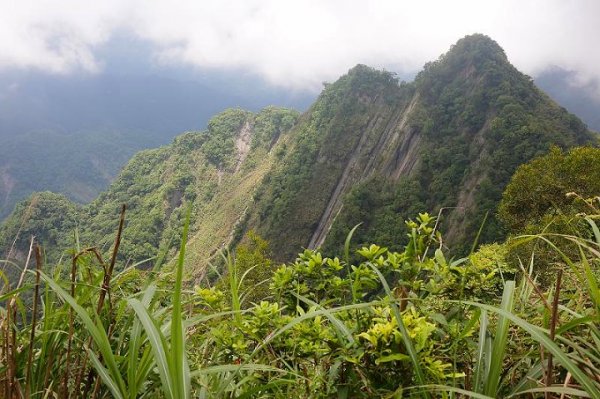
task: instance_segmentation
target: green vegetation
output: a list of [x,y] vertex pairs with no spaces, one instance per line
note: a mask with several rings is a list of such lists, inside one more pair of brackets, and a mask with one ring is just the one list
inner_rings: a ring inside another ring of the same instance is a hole
[[46,129],[0,137],[0,215],[0,220],[6,218],[13,210],[16,204],[37,191],[50,191],[61,193],[77,203],[87,203],[97,197],[100,192],[106,188],[130,158],[141,149],[155,147],[165,141],[157,133],[142,132],[131,129],[124,129],[120,131],[105,129],[83,130],[67,133],[60,130]]
[[[232,160],[235,160],[235,149],[234,140],[236,135],[252,113],[237,109],[231,109],[225,111],[214,117],[209,121],[206,141],[202,147],[202,151],[205,155],[208,161],[214,165],[221,168],[225,166],[231,167]],[[225,165],[226,161],[230,165]]]
[[[580,247],[567,238],[560,238],[565,235],[582,237],[593,239],[595,233],[591,225],[580,216],[594,212],[594,199],[600,195],[600,149],[589,147],[578,147],[565,152],[554,146],[549,153],[519,167],[515,173],[502,196],[502,200],[498,208],[498,216],[513,236],[533,234],[543,230],[546,234],[555,236],[554,241],[559,241],[564,255],[575,257],[579,255]],[[536,241],[509,251],[511,257],[526,259],[531,252],[535,252],[538,263],[545,265],[538,270],[540,283],[547,284],[552,281],[557,270],[556,264],[560,264],[563,255],[557,253],[553,246],[543,241]]]
[[404,179],[395,184],[378,179],[374,179],[353,187],[344,201],[344,207],[328,235],[323,248],[325,253],[335,253],[341,250],[349,226],[361,225],[354,235],[354,240],[363,245],[373,242],[389,243],[388,248],[398,250],[407,243],[408,239],[405,234],[405,220],[425,208],[425,199],[417,182],[412,179]]
[[[129,265],[140,263],[150,265],[159,251],[175,253],[182,229],[183,210],[191,203],[193,207],[192,231],[202,231],[208,219],[221,223],[214,208],[227,209],[222,203],[237,197],[229,190],[238,189],[245,202],[249,200],[254,186],[244,187],[245,181],[255,182],[262,175],[268,152],[272,144],[269,140],[280,135],[292,126],[298,117],[297,112],[281,108],[269,107],[255,115],[247,111],[236,109],[227,110],[211,119],[207,130],[202,132],[189,132],[177,137],[172,144],[156,149],[139,152],[125,167],[109,189],[88,205],[76,206],[63,197],[48,193],[33,196],[19,205],[0,231],[1,248],[8,250],[17,236],[15,250],[5,256],[23,262],[28,249],[31,235],[36,235],[40,243],[48,248],[47,257],[51,262],[56,262],[73,243],[73,233],[76,227],[81,241],[97,243],[101,251],[106,252],[113,243],[114,221],[122,204],[127,204],[129,217],[124,230],[124,238],[119,256]],[[252,136],[256,141],[240,167],[236,172],[235,140],[246,123]],[[225,215],[223,223],[227,231],[220,236],[215,236],[215,250],[227,239],[235,221],[241,217],[245,205],[236,204],[235,208]]]
[[[184,289],[183,273],[189,220],[185,223],[178,261],[173,265],[146,271],[130,268],[120,269],[117,255],[123,226],[122,218],[111,258],[106,262],[95,249],[74,248],[71,267],[58,266],[48,274],[37,246],[32,284],[4,289],[0,328],[0,389],[4,397],[69,397],[124,398],[149,397],[279,398],[288,397],[453,397],[453,393],[475,397],[542,397],[550,393],[597,398],[600,386],[596,378],[600,355],[598,321],[600,306],[599,276],[592,266],[600,264],[600,237],[595,219],[600,217],[600,200],[590,199],[590,216],[579,216],[597,231],[593,239],[563,235],[581,248],[578,258],[563,257],[557,281],[546,291],[536,283],[536,262],[527,271],[506,259],[508,245],[521,245],[534,239],[553,243],[555,236],[543,234],[521,237],[509,244],[487,245],[463,259],[450,259],[441,245],[443,236],[433,228],[436,219],[424,213],[406,222],[407,244],[397,251],[374,245],[355,248],[349,234],[341,257],[325,257],[319,251],[304,250],[295,261],[275,268],[261,298],[254,303],[243,299],[257,287],[243,285],[243,278],[258,267],[264,273],[271,267],[264,241],[253,233],[235,259],[228,257],[228,272],[214,286],[204,279],[192,290]],[[34,290],[32,305],[22,303],[23,290]]]
[[264,109],[256,116],[254,123],[254,133],[252,139],[252,149],[261,147],[270,150],[278,140],[281,135],[291,129],[298,119],[298,113],[292,110],[288,110],[271,106]]
[[[447,239],[457,254],[466,254],[478,234],[480,242],[492,242],[506,237],[506,231],[495,215],[504,188],[518,166],[549,151],[552,145],[564,148],[598,142],[581,121],[561,108],[535,87],[530,78],[512,67],[498,44],[484,35],[473,35],[462,39],[437,61],[428,64],[412,83],[398,83],[392,74],[358,65],[333,84],[327,85],[319,98],[296,127],[280,163],[275,166],[258,189],[256,205],[251,213],[249,225],[274,245],[276,259],[289,261],[299,246],[322,246],[328,252],[338,250],[344,234],[361,221],[365,228],[359,239],[364,242],[377,238],[383,246],[402,245],[403,220],[419,209],[429,209],[436,213],[446,207],[440,222],[447,232]],[[325,241],[310,242],[320,230],[330,229],[331,233]]]
[[393,74],[359,65],[327,87],[306,115],[271,106],[256,114],[235,108],[213,117],[206,131],[184,133],[168,146],[138,153],[106,192],[86,206],[77,206],[61,195],[40,192],[18,206],[0,230],[0,244],[6,249],[0,303],[0,396],[8,398],[84,397],[101,398],[238,398],[549,397],[555,396],[600,398],[600,329],[600,226],[600,151],[592,147],[571,148],[594,140],[583,124],[552,102],[510,64],[496,42],[478,34],[463,39],[437,61],[429,63],[413,83],[398,83]]
[[[372,119],[374,115],[381,114],[383,118],[390,118],[396,109],[407,104],[410,99],[410,91],[398,91],[393,75],[384,71],[378,71],[359,64],[333,84],[327,85],[316,102],[293,130],[291,139],[280,161],[266,177],[255,195],[256,205],[252,211],[249,224],[277,248],[276,259],[291,259],[299,246],[307,244],[336,186],[344,174],[345,165],[358,155],[361,163],[369,162],[366,149],[357,154],[353,151],[361,141],[361,131],[367,136],[362,141],[373,147],[387,126],[382,123],[373,128]],[[360,165],[352,173],[352,182],[357,182]],[[292,232],[286,227],[292,223],[295,227]]]
[[80,208],[74,204],[62,195],[49,192],[34,193],[28,201],[22,202],[16,206],[12,217],[5,222],[0,233],[0,240],[6,259],[24,259],[29,250],[34,236],[36,243],[52,249],[52,256],[55,260],[59,258],[64,250],[71,247],[73,240],[73,233],[76,229],[80,220]]
[[[543,227],[548,220],[561,216],[570,219],[577,213],[589,211],[589,207],[577,198],[590,198],[600,193],[600,149],[589,147],[578,147],[565,152],[555,147],[549,153],[519,167],[507,186],[500,204],[498,213],[500,218],[510,231],[516,234],[532,229]],[[578,195],[564,195],[569,193],[577,193]]]
[[[189,132],[177,137],[171,145],[141,152],[132,159],[112,185],[93,202],[80,208],[80,238],[106,249],[112,244],[112,224],[121,204],[128,203],[130,215],[120,256],[131,263],[145,263],[161,249],[173,255],[181,228],[182,211],[189,202],[193,204],[189,261],[194,274],[204,275],[207,263],[224,247],[234,248],[249,229],[269,241],[276,261],[291,261],[299,248],[323,248],[325,253],[339,253],[346,232],[358,223],[364,223],[355,238],[364,244],[375,241],[397,251],[405,242],[402,221],[425,208],[438,215],[447,240],[456,254],[467,255],[476,236],[482,244],[503,239],[507,233],[496,213],[503,189],[518,166],[545,153],[554,145],[564,149],[595,142],[592,135],[579,120],[554,103],[508,62],[504,53],[494,41],[480,34],[461,39],[449,52],[426,66],[413,83],[398,83],[393,74],[358,65],[334,83],[327,85],[318,99],[302,118],[294,111],[269,107],[255,115],[241,109],[230,109],[214,117],[204,132]],[[2,247],[7,249],[22,221],[18,212],[6,224],[12,227],[2,234]],[[46,237],[44,224],[28,223],[25,230]],[[49,259],[57,260],[61,253],[51,247]],[[71,230],[60,230],[63,238],[71,235]],[[21,254],[27,251],[26,243],[19,248]],[[29,240],[22,234],[20,244]]]
[[[434,139],[424,160],[427,174],[420,176],[437,198],[433,200],[444,206],[465,206],[465,218],[471,222],[464,225],[466,237],[474,237],[486,212],[491,213],[482,233],[482,240],[489,241],[503,237],[503,232],[495,218],[495,210],[505,186],[517,167],[531,159],[547,152],[552,144],[565,148],[590,142],[594,140],[582,122],[562,109],[536,88],[529,77],[525,76],[508,63],[502,49],[490,39],[477,34],[459,41],[449,53],[425,69],[417,79],[427,90],[429,103],[427,114],[435,116],[423,124],[426,134]],[[473,190],[474,186],[479,188],[472,197],[461,200],[458,190]],[[479,77],[478,81],[463,77],[465,73]],[[450,144],[443,146],[434,145],[441,140]],[[475,205],[470,207],[469,200]],[[429,87],[435,82],[437,86]]]

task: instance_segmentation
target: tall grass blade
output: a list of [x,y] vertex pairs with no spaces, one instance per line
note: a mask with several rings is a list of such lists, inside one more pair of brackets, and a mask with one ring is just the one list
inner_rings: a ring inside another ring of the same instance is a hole
[[475,392],[483,392],[484,384],[488,377],[491,363],[491,354],[492,350],[491,339],[487,336],[488,320],[487,311],[483,310],[480,317],[480,327],[478,344],[477,357],[475,363],[475,370],[473,384],[473,388]]
[[54,280],[44,273],[40,271],[40,275],[44,280],[60,298],[69,304],[81,320],[86,330],[90,335],[97,347],[104,361],[111,376],[119,390],[123,394],[127,391],[110,344],[109,339],[97,314],[92,310],[92,316],[96,319],[95,323],[85,309]]
[[[508,332],[510,320],[501,314],[498,321],[491,354],[491,362],[485,385],[484,392],[486,395],[497,396],[501,373],[503,369],[503,363],[508,336]],[[514,302],[514,297],[515,281],[506,281],[504,289],[503,296],[500,308],[507,313],[512,313]]]
[[512,313],[501,308],[470,301],[464,301],[464,303],[473,306],[489,311],[509,320],[514,324],[526,331],[536,341],[543,346],[548,351],[553,354],[555,360],[571,373],[573,377],[585,390],[593,399],[600,399],[600,386],[596,383],[583,371],[576,364],[558,345],[551,340],[544,330],[531,324]]
[[518,396],[524,396],[525,394],[542,393],[557,393],[563,395],[570,395],[571,397],[584,398],[589,398],[591,397],[587,392],[577,389],[569,387],[559,386],[554,386],[550,387],[533,388],[521,391],[516,394],[509,395],[505,398],[510,398]]
[[233,316],[236,323],[239,325],[242,323],[241,311],[240,288],[240,284],[238,280],[237,269],[236,265],[229,252],[223,256],[225,261],[227,265],[227,276],[229,284],[229,293],[231,297],[231,309],[235,312]]
[[[130,336],[128,356],[128,367],[127,374],[129,389],[130,389],[129,394],[130,399],[135,399],[141,387],[141,381],[144,381],[150,368],[150,361],[145,367],[138,361],[139,349],[142,343],[141,336],[142,330],[142,326],[138,318],[134,317],[132,324]],[[148,308],[156,290],[156,286],[150,285],[144,292],[141,303],[144,307]]]
[[31,328],[27,366],[25,385],[25,394],[26,398],[30,398],[31,394],[32,376],[32,370],[33,356],[35,341],[35,334],[37,325],[38,303],[40,280],[40,273],[42,266],[41,250],[39,245],[36,245],[35,249],[36,267],[36,274],[34,292],[32,313]]
[[528,372],[524,375],[518,383],[511,387],[510,392],[508,396],[509,397],[524,391],[538,386],[537,382],[542,378],[544,371],[543,365],[538,361],[534,366],[530,368]]
[[138,300],[133,298],[128,300],[129,304],[135,312],[140,321],[149,340],[162,384],[163,391],[168,399],[177,399],[173,380],[169,361],[167,341],[144,305]]
[[592,221],[592,219],[590,217],[586,217],[585,219],[588,223],[592,229],[597,244],[600,245],[600,229],[593,219]]
[[101,379],[108,388],[112,394],[114,398],[119,399],[124,399],[123,393],[122,395],[117,384],[111,377],[109,372],[102,364],[96,355],[88,348],[86,348],[87,353],[89,358],[91,362]]
[[182,240],[176,270],[175,288],[173,296],[173,300],[171,320],[171,349],[170,347],[172,371],[175,382],[175,392],[178,398],[184,399],[190,397],[191,390],[190,373],[185,350],[185,333],[183,328],[182,307],[182,297],[183,271],[186,247],[191,215],[191,203],[187,210],[186,217],[183,229]]
[[481,224],[474,241],[472,245],[470,253],[474,253],[476,249],[480,239],[480,237],[484,227],[489,215],[489,211],[487,211]]
[[596,276],[590,265],[589,261],[583,251],[581,245],[577,245],[580,253],[581,264],[584,270],[584,274],[585,274],[588,285],[588,290],[591,298],[595,305],[597,309],[600,309],[600,290],[598,286]]
[[350,261],[350,255],[349,257],[350,251],[350,244],[353,236],[355,232],[362,223],[362,222],[353,227],[348,234],[345,240],[344,247],[344,258],[345,262],[349,265]]

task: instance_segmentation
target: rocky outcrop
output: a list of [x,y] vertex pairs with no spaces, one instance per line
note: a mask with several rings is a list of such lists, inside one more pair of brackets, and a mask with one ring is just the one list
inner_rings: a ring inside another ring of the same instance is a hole
[[238,172],[241,166],[248,155],[251,145],[252,134],[253,130],[250,121],[246,121],[241,128],[239,133],[236,138],[235,145],[237,157],[237,163],[236,161],[235,171]]
[[[418,132],[408,126],[408,120],[418,101],[418,94],[415,94],[412,100],[407,104],[394,112],[384,122],[384,117],[380,114],[375,115],[362,133],[358,142],[347,161],[343,172],[331,196],[307,247],[313,249],[321,246],[325,240],[328,232],[343,204],[343,197],[353,185],[369,179],[376,173],[383,174],[389,178],[397,180],[401,176],[410,175],[418,161],[418,151],[420,139]],[[369,139],[375,135],[377,140],[370,140],[374,145],[369,146]],[[383,130],[375,128],[385,123]]]

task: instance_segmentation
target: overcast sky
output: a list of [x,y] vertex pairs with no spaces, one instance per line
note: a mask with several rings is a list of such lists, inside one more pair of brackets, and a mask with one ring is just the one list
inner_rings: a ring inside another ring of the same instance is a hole
[[477,32],[489,35],[505,49],[509,58],[519,69],[533,76],[551,65],[577,71],[577,85],[600,81],[600,0],[521,0],[487,1],[482,0],[402,1],[307,0],[303,1],[269,0],[211,1],[93,0],[0,0],[0,70],[34,69],[63,74],[76,72],[101,73],[108,60],[102,58],[99,50],[117,36],[129,35],[150,45],[150,62],[160,65],[191,66],[202,69],[214,68],[253,73],[276,85],[299,89],[319,89],[323,81],[332,81],[358,62],[402,73],[418,71],[425,62],[435,59],[461,37]]

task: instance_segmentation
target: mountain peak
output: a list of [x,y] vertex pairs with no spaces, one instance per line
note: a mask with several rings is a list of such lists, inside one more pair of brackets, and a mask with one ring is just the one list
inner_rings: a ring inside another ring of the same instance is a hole
[[424,69],[417,75],[417,80],[427,80],[432,78],[436,80],[442,79],[443,80],[452,79],[457,76],[469,76],[478,71],[484,71],[493,68],[512,68],[504,51],[497,42],[485,35],[481,34],[472,34],[461,39],[435,61],[425,64]]
[[505,52],[499,44],[488,36],[480,33],[476,33],[464,37],[458,40],[442,58],[451,57],[477,57],[480,59],[486,59],[484,58],[499,60],[508,61]]
[[330,90],[343,92],[347,95],[351,93],[359,93],[364,94],[371,93],[375,93],[385,87],[397,87],[398,82],[394,73],[385,70],[381,70],[361,64],[358,64],[351,68],[348,72],[333,83],[326,86]]

